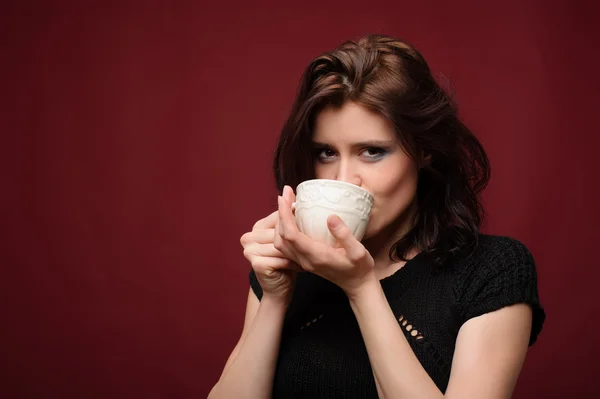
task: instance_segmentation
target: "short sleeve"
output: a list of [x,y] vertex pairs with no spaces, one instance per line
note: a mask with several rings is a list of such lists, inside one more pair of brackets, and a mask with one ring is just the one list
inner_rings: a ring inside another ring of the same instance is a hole
[[250,285],[253,291],[259,300],[263,299],[262,298],[263,293],[262,288],[259,282],[253,269],[252,268],[249,274],[249,279]]
[[463,275],[463,280],[460,285],[459,304],[463,319],[463,323],[472,318],[518,303],[525,303],[531,306],[533,313],[532,328],[529,345],[533,345],[541,331],[546,315],[539,298],[536,266],[530,251],[519,241],[506,237],[496,237],[488,236],[481,244],[481,248],[476,251],[471,262],[472,269],[469,274]]

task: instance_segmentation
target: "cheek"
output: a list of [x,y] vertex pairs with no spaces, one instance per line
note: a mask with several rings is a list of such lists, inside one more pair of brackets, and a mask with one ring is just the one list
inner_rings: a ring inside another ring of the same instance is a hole
[[378,174],[379,178],[369,182],[370,190],[373,194],[375,199],[374,204],[366,234],[373,235],[388,225],[400,216],[411,204],[414,200],[416,195],[417,181],[417,171],[410,164],[407,168],[401,169],[395,174],[386,173]]
[[330,179],[334,180],[335,178],[335,172],[334,168],[329,165],[325,164],[315,163],[314,168],[314,178],[317,179]]

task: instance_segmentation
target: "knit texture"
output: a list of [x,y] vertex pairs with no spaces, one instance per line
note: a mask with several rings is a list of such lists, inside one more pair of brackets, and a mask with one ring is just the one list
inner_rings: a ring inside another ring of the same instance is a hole
[[[442,267],[431,266],[424,254],[417,255],[394,274],[380,281],[387,299],[412,349],[426,371],[443,393],[447,388],[457,335],[461,326],[469,319],[517,303],[527,303],[533,308],[533,322],[529,345],[533,344],[542,328],[545,314],[538,297],[536,268],[532,256],[526,247],[518,241],[507,237],[480,235],[478,247],[469,257],[454,259]],[[345,295],[339,287],[311,273],[298,273],[295,290],[285,318],[273,389],[273,398],[377,398],[376,386],[365,345],[356,319]],[[258,298],[262,299],[262,290],[253,271],[250,271],[250,285]]]

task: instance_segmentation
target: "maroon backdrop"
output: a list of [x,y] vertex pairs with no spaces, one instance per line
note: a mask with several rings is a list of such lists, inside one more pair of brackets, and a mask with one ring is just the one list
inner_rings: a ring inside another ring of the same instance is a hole
[[303,67],[317,54],[346,40],[368,33],[386,33],[406,38],[421,50],[433,68],[449,77],[455,85],[462,115],[488,149],[493,167],[493,179],[484,197],[489,214],[486,232],[513,236],[529,246],[538,264],[540,293],[549,317],[537,344],[530,351],[516,391],[515,398],[591,397],[598,392],[595,370],[599,356],[597,283],[600,273],[593,249],[598,247],[597,175],[599,69],[597,15],[590,2],[509,0],[489,2],[433,1],[261,3],[193,2],[158,6],[147,2],[83,2],[69,6],[48,2],[16,2],[3,6],[0,24],[2,88],[0,164],[2,191],[0,198],[0,320],[1,398],[205,398],[241,332],[249,266],[243,258],[239,238],[258,219],[273,211],[276,201],[270,166],[275,140],[289,108]]

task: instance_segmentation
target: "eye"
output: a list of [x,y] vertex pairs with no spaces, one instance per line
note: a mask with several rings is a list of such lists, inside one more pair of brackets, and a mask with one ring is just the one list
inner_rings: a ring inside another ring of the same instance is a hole
[[365,149],[362,153],[363,155],[364,153],[367,158],[374,159],[378,159],[386,155],[388,151],[385,149],[377,147],[370,147]]
[[316,158],[321,161],[325,161],[329,160],[335,156],[335,153],[332,149],[328,148],[316,148],[315,151]]

